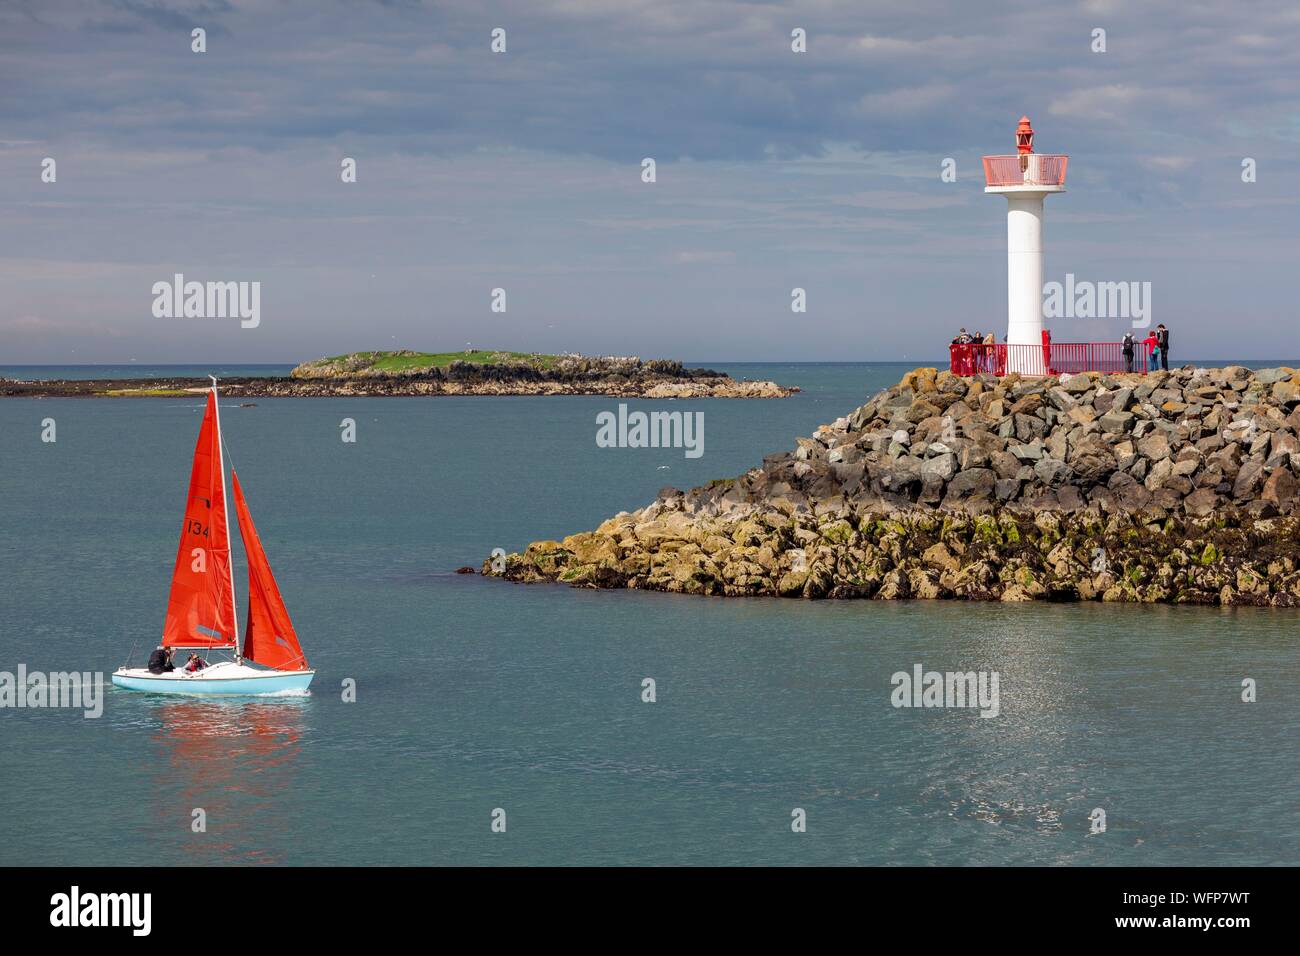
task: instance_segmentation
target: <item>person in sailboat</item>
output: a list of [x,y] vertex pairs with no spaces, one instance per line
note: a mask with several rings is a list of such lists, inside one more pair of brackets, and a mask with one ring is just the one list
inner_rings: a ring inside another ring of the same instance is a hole
[[158,674],[175,670],[172,659],[173,655],[172,650],[159,645],[151,655],[146,666],[151,674]]
[[198,654],[192,652],[189,656],[184,670],[189,673],[196,673],[204,668],[208,666],[207,662],[200,658]]

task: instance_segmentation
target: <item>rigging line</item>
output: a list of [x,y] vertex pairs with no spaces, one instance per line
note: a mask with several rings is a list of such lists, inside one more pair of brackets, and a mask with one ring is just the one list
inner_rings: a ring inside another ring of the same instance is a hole
[[[296,657],[292,658],[285,662],[287,664],[291,664],[301,660],[306,665],[305,656],[305,652],[300,652]],[[287,667],[276,668],[276,669],[283,670],[287,670]],[[307,670],[307,667],[302,667],[298,670]]]
[[[230,508],[234,506],[234,486],[233,477],[235,470],[223,429],[219,434],[219,438],[224,462],[229,464],[232,474],[230,493],[231,500],[226,502],[228,517]],[[233,624],[234,653],[231,660],[237,662],[242,655],[242,649],[239,631],[238,613],[236,609],[236,618]],[[232,605],[234,600],[233,580],[234,562],[234,554],[233,535],[229,535],[228,545],[230,552],[230,564],[232,580]],[[239,530],[239,536],[245,551],[245,563],[248,564],[247,546],[243,541],[242,527],[236,521],[236,526]],[[251,604],[252,596],[250,592],[249,599]],[[223,476],[223,491],[224,489],[224,474]]]
[[228,444],[225,439],[224,430],[223,430],[219,437],[222,448],[225,461],[230,464],[232,472],[234,471],[233,459],[230,455]]
[[[229,459],[229,449],[225,439],[224,429],[220,428],[220,397],[217,391],[217,379],[210,375],[216,414],[221,474],[221,485],[225,508],[225,522],[227,534],[228,561],[231,592],[231,604],[234,617],[232,624],[232,639],[234,650],[234,659],[237,663],[241,653],[239,634],[238,612],[234,582],[234,555],[233,536],[230,532],[229,510],[233,502],[227,498],[224,470],[225,465],[229,460],[233,477],[234,471],[233,461]],[[230,493],[233,495],[233,479]]]

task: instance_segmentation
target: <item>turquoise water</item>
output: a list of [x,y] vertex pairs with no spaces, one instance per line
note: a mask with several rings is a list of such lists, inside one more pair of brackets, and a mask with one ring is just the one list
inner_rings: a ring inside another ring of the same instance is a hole
[[[1269,610],[728,600],[514,585],[451,572],[502,548],[591,528],[612,513],[645,505],[665,483],[685,487],[738,473],[897,380],[904,365],[718,365],[736,374],[802,385],[806,392],[781,401],[633,402],[629,405],[705,412],[705,456],[693,461],[677,449],[597,449],[595,415],[619,404],[607,398],[259,399],[255,407],[222,406],[227,444],[317,678],[310,699],[198,703],[110,691],[102,719],[59,710],[0,710],[0,863],[478,863],[1259,864],[1300,862],[1297,738],[1300,734],[1300,614]],[[111,670],[158,636],[200,403],[186,400],[8,400],[0,401],[0,670]],[[893,709],[890,675],[919,663],[932,670],[998,670],[1002,714],[982,720],[973,711]],[[1258,703],[1239,702],[1242,678],[1259,681]],[[1088,813],[1105,808],[1108,832],[1090,835]],[[339,421],[356,419],[358,443],[340,442]],[[40,442],[41,419],[56,419],[58,442]],[[790,832],[794,807],[807,810],[807,833]],[[206,810],[207,833],[191,833],[191,811]],[[657,703],[641,702],[643,678],[656,680]],[[491,812],[506,810],[507,833],[491,833]],[[340,700],[343,679],[357,681],[357,703]]]

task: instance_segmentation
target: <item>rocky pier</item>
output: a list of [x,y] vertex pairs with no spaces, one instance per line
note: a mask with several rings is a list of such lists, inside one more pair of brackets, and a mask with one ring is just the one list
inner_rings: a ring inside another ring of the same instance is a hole
[[1083,375],[1042,378],[963,378],[929,368],[916,369],[862,406],[743,474],[685,492],[666,487],[646,508],[612,517],[593,531],[530,544],[524,552],[482,565],[482,573],[522,582],[552,581],[593,588],[631,588],[705,595],[875,599],[1088,600],[1293,607],[1300,601],[1300,375],[1290,368],[1250,369],[1235,367],[1181,369],[1144,375]]

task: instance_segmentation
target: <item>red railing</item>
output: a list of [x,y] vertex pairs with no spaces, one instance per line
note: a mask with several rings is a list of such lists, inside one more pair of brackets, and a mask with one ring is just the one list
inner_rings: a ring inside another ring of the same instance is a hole
[[1150,364],[1150,347],[1141,342],[1134,343],[1130,353],[1125,353],[1123,342],[1089,343],[1052,343],[1039,345],[998,343],[994,344],[954,344],[950,346],[950,370],[961,377],[982,374],[1005,375],[1010,372],[1033,376],[1061,375],[1092,371],[1106,373],[1120,373],[1129,372],[1145,374]]
[[987,186],[1018,186],[1029,185],[1064,186],[1068,159],[1068,155],[1031,153],[1023,155],[984,156],[983,161]]

